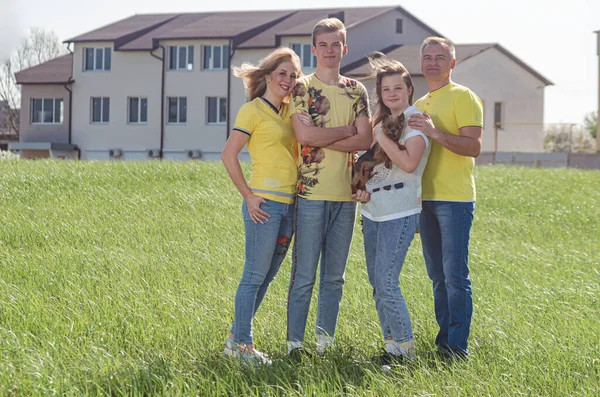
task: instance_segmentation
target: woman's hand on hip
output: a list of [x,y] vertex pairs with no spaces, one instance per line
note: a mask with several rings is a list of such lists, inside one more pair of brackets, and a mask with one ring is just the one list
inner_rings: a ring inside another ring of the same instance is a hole
[[269,214],[260,208],[260,204],[266,203],[266,200],[262,197],[252,194],[245,198],[248,209],[249,214],[251,218],[254,223],[259,223],[263,224],[270,216]]

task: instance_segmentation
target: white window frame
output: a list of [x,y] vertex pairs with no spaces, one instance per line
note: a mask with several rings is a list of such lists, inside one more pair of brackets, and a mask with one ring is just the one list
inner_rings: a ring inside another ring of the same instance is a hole
[[[312,53],[312,44],[296,43],[291,43],[290,47],[294,50],[300,59],[302,68],[312,69],[316,69],[317,65],[317,61],[316,57]],[[310,62],[305,62],[305,52],[310,56]],[[300,53],[298,53],[298,48],[300,49]]]
[[[229,45],[224,44],[222,45],[206,45],[202,46],[202,66],[203,70],[227,70],[229,67]],[[220,66],[215,67],[215,58],[213,55],[215,52],[215,48],[220,48],[221,53],[220,60]],[[210,49],[210,55],[206,56],[207,49]]]
[[[110,121],[110,97],[91,97],[90,102],[90,124],[108,124]],[[94,121],[94,100],[100,100],[100,121]],[[103,119],[104,115],[104,105],[105,99],[107,100],[108,110],[108,119],[106,120]]]
[[[187,114],[188,102],[187,97],[178,97],[172,96],[174,97],[167,97],[166,105],[167,107],[166,111],[167,115],[167,124],[172,125],[183,125],[187,124]],[[170,121],[170,105],[171,99],[177,99],[177,121]],[[185,99],[186,104],[185,113],[185,121],[181,121],[182,117],[181,110],[181,99]]]
[[[135,125],[144,124],[148,124],[148,97],[128,97],[127,104],[127,123]],[[131,106],[132,100],[136,99],[138,100],[137,109],[137,121],[131,121],[131,112],[132,111]],[[146,120],[142,120],[142,102],[146,100]]]
[[[32,98],[31,103],[31,118],[30,120],[32,125],[58,125],[63,124],[64,118],[64,102],[63,98]],[[44,117],[45,105],[48,100],[52,100],[52,122],[45,122]],[[40,121],[34,121],[35,101],[42,101],[42,108],[40,117]],[[60,107],[60,112],[59,121],[55,121],[57,101]]]
[[[111,71],[112,61],[112,47],[84,47],[83,56],[83,72],[107,71]],[[102,67],[97,69],[96,58],[99,50],[102,52]],[[88,63],[87,53],[89,49],[93,51],[92,63],[92,67],[88,68]],[[109,54],[110,59],[107,66],[107,54]]]
[[[193,71],[194,67],[194,45],[182,45],[180,46],[169,46],[169,70],[174,71]],[[180,67],[180,57],[182,47],[185,52],[186,62],[184,67]],[[173,55],[173,49],[174,47],[176,56],[175,59],[174,67],[172,67]]]
[[[206,97],[206,110],[205,114],[206,116],[206,125],[221,125],[226,124],[227,120],[227,97],[219,97],[213,96],[211,97]],[[216,99],[217,102],[215,119],[216,121],[210,121],[210,113],[209,115],[210,108],[209,104],[211,99]],[[225,114],[223,115],[221,114],[221,101],[225,101]],[[221,117],[222,115],[223,119],[221,122]]]

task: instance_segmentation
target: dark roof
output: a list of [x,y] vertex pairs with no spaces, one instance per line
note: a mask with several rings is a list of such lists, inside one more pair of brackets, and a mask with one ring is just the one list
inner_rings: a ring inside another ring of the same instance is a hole
[[[470,58],[491,48],[495,48],[532,74],[546,85],[554,85],[551,81],[546,78],[530,67],[499,44],[495,43],[489,43],[485,44],[455,44],[457,64]],[[418,76],[422,75],[420,67],[420,44],[411,44],[407,45],[401,45],[391,46],[379,51],[390,57],[401,62],[412,76]],[[368,59],[365,57],[345,66],[341,70],[342,74],[356,77],[369,75],[371,71],[368,63]]]
[[327,9],[316,9],[298,10],[288,18],[242,43],[238,48],[271,48],[280,45],[280,36],[310,36],[314,27],[317,22],[326,17],[338,14],[343,13],[344,24],[348,30],[369,20],[376,17],[395,10],[402,12],[420,26],[431,32],[431,35],[439,36],[440,34],[416,18],[401,7],[378,6],[378,7],[337,8]]
[[129,36],[137,34],[143,34],[148,29],[155,28],[167,22],[179,14],[147,14],[145,15],[135,15],[127,18],[104,26],[89,32],[64,41],[67,42],[82,42],[105,41],[114,41]]
[[159,39],[181,39],[220,38],[233,39],[235,45],[242,43],[241,48],[272,48],[278,46],[281,35],[300,36],[310,35],[314,26],[319,20],[328,16],[343,13],[344,24],[349,29],[387,12],[399,10],[419,25],[430,31],[432,35],[440,35],[401,7],[363,7],[343,9],[319,9],[297,10],[217,12],[176,14],[147,14],[135,15],[70,39],[65,42],[86,42],[113,41],[115,50],[151,50],[157,47]]
[[[285,32],[301,24],[304,24],[307,19],[311,20],[316,19],[317,21],[327,15],[325,10],[302,10],[289,15],[288,18],[284,19],[277,24],[252,37],[239,45],[239,48],[272,48],[280,45],[280,37]],[[314,24],[312,25],[308,31],[302,33],[302,35],[311,35]]]
[[[359,77],[363,77],[367,76],[371,74],[371,70],[369,64],[367,55],[353,62],[341,67],[340,73],[344,75]],[[389,57],[393,57],[395,59],[399,59],[389,53],[399,48],[403,45],[397,44],[399,45],[392,45],[378,51],[384,54]],[[409,70],[410,75],[414,74]]]
[[207,38],[233,38],[261,26],[266,25],[286,17],[290,15],[293,11],[286,11],[223,12],[210,14],[201,19],[156,36],[155,39],[184,39]]
[[65,84],[73,82],[72,77],[72,54],[67,54],[30,68],[15,73],[15,77],[18,84]]
[[115,50],[151,50],[156,48],[160,39],[186,39],[209,38],[221,38],[234,39],[238,42],[242,42],[288,17],[295,12],[287,9],[287,11],[256,11],[234,12],[218,12],[175,14],[160,14],[136,15],[68,40],[65,42],[84,42],[113,41]]
[[152,50],[157,47],[156,38],[173,30],[195,22],[212,14],[205,14],[195,13],[193,14],[184,14],[176,16],[160,26],[120,46],[118,49],[123,51],[132,50]]
[[324,18],[334,14],[343,13],[343,22],[347,29],[360,22],[380,14],[391,9],[390,7],[376,7],[372,8],[361,8],[333,9],[307,10],[310,12],[300,11],[305,17],[304,23],[299,24],[287,30],[280,32],[281,35],[310,35],[316,23]]

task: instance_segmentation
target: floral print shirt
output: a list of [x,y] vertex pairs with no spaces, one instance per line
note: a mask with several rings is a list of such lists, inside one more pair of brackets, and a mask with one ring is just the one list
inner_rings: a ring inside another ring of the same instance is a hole
[[[367,92],[363,84],[355,80],[341,76],[338,84],[332,85],[325,84],[317,78],[315,74],[303,77],[299,80],[292,94],[291,107],[291,114],[305,112],[310,115],[316,127],[333,128],[353,124],[358,117],[370,117]],[[355,153],[348,153],[317,147],[300,145],[300,155],[298,167],[299,176],[297,188],[297,196],[313,200],[336,201],[351,201],[351,187],[352,169]]]

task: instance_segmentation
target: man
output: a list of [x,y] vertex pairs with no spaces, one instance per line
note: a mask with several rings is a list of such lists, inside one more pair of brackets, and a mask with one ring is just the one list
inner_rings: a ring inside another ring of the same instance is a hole
[[427,166],[422,177],[423,208],[420,220],[420,230],[423,252],[428,274],[433,283],[435,314],[440,328],[436,340],[439,351],[448,359],[465,358],[469,355],[468,343],[473,307],[472,295],[468,264],[469,241],[475,206],[475,185],[473,176],[474,160],[480,153],[482,136],[482,102],[470,89],[451,81],[451,73],[456,64],[454,45],[446,39],[437,37],[428,37],[421,46],[421,70],[427,81],[429,92],[414,104],[424,114],[411,116],[409,126],[422,132],[432,139],[433,143]]
[[292,95],[292,121],[301,152],[296,207],[296,229],[294,235],[293,261],[288,298],[287,328],[288,354],[297,359],[307,352],[304,348],[304,335],[311,297],[316,278],[317,267],[320,257],[320,283],[316,324],[317,342],[317,353],[323,353],[333,342],[344,283],[344,275],[355,222],[356,204],[351,195],[351,182],[354,151],[369,149],[372,139],[367,93],[363,85],[355,80],[340,76],[340,66],[342,58],[347,52],[345,25],[336,18],[326,18],[315,25],[312,36],[312,53],[317,59],[316,73],[300,78]]

